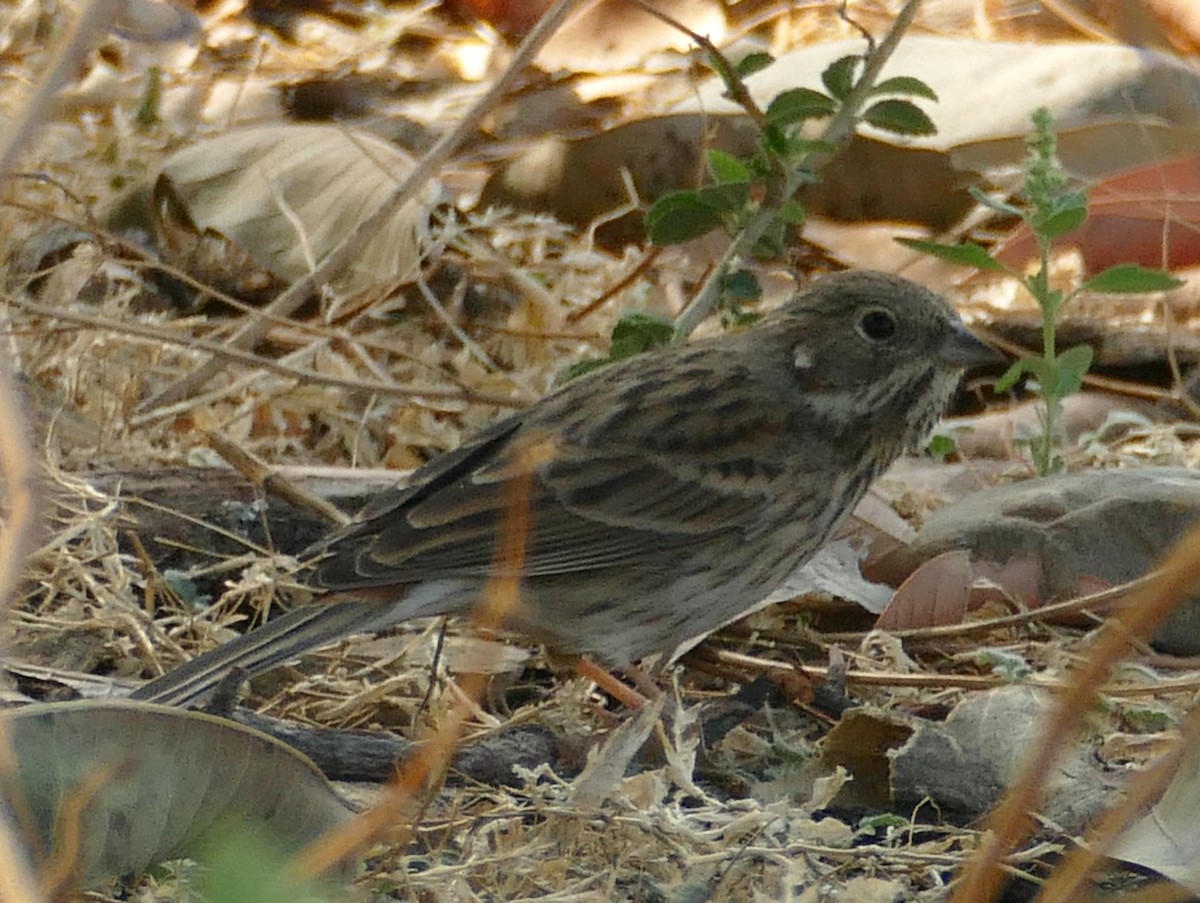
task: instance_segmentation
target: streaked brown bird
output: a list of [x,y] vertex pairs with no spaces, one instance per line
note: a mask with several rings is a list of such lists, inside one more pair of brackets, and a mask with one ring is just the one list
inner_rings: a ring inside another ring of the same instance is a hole
[[326,642],[418,617],[469,612],[495,568],[499,529],[516,480],[525,482],[529,519],[518,603],[503,622],[563,652],[583,654],[606,665],[619,665],[674,648],[729,621],[761,601],[819,548],[879,474],[904,450],[920,442],[939,418],[965,366],[1000,361],[999,354],[972,336],[946,301],[909,280],[863,270],[823,277],[751,328],[640,355],[575,380],[520,413],[507,417],[419,469],[405,487],[388,491],[367,507],[359,519],[321,542],[313,583],[328,592],[326,603],[301,606],[141,687],[133,697],[179,704],[204,697],[231,667],[258,673]]

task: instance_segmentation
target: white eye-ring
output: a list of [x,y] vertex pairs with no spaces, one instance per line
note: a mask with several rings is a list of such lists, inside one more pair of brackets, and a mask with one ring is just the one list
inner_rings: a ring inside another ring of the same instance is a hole
[[895,334],[897,326],[895,318],[891,311],[879,307],[869,309],[862,314],[856,328],[863,337],[873,342],[885,341]]

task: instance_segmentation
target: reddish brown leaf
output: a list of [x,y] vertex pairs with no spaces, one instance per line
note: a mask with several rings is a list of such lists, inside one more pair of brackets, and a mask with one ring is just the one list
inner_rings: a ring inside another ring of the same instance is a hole
[[[1118,263],[1138,263],[1148,267],[1184,268],[1200,263],[1200,155],[1191,155],[1164,162],[1138,166],[1118,172],[1093,187],[1088,194],[1089,215],[1084,225],[1056,240],[1055,246],[1061,248],[1077,247],[1082,254],[1089,273],[1095,273]],[[999,260],[1018,268],[1036,256],[1036,246],[1028,227],[1022,225],[1001,241],[995,250]]]

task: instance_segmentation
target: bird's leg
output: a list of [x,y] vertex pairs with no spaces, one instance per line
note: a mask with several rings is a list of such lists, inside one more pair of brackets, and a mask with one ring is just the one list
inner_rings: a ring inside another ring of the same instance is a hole
[[610,671],[596,664],[584,656],[580,656],[573,662],[574,668],[579,675],[593,682],[602,690],[607,693],[630,710],[636,710],[647,704],[650,699],[661,695],[661,691],[647,674],[634,666],[628,666],[622,670],[638,687],[641,693],[625,684]]

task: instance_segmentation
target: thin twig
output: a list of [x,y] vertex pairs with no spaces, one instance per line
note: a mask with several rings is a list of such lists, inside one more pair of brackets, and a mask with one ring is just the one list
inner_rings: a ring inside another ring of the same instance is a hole
[[651,266],[661,253],[663,249],[659,247],[654,247],[649,250],[627,274],[622,277],[584,307],[570,313],[566,319],[568,323],[576,323],[594,312],[619,293],[633,283]]
[[350,522],[351,517],[327,501],[301,489],[294,483],[280,475],[275,469],[236,443],[217,432],[208,432],[205,437],[210,446],[227,462],[248,480],[268,493],[284,500],[299,509],[308,511],[335,525],[341,526]]
[[[182,336],[169,330],[142,323],[126,322],[115,325],[102,317],[89,315],[28,301],[17,297],[8,297],[8,302],[25,310],[49,318],[63,320],[183,347],[207,351],[222,360],[231,360],[312,385],[322,385],[378,394],[387,397],[414,397],[418,398],[474,401],[506,407],[523,407],[524,403],[511,397],[465,388],[450,389],[409,385],[331,376],[301,369],[263,358],[254,353],[216,342],[190,336]],[[139,425],[170,414],[169,410],[140,415],[131,421],[131,425]],[[252,381],[253,375],[247,375],[244,380]]]
[[[1138,578],[1086,595],[999,617],[928,627],[888,630],[888,635],[910,641],[965,637],[1023,625],[1030,622],[1048,620],[1049,618],[1109,607],[1123,601],[1161,577],[1159,571],[1153,571]],[[863,631],[822,634],[821,639],[828,642],[854,642],[862,640],[866,635]]]

